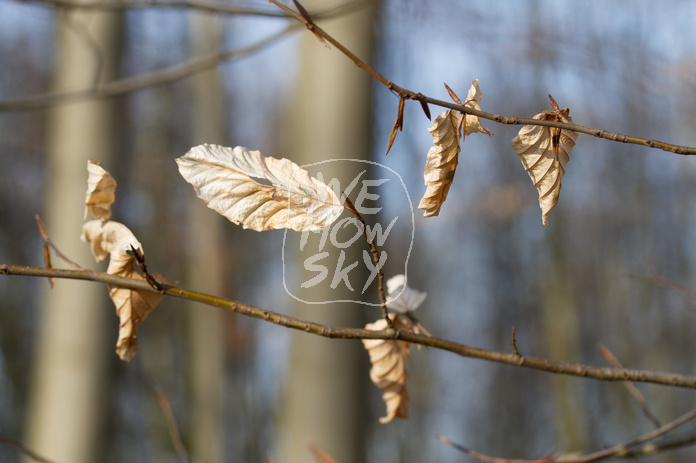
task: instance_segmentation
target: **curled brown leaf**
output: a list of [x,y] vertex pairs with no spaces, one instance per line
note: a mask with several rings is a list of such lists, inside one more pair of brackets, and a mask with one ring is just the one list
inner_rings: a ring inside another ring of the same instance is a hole
[[[521,128],[517,136],[512,140],[511,144],[538,191],[540,207],[542,211],[542,225],[548,225],[548,214],[558,203],[561,187],[561,181],[565,171],[565,166],[569,159],[569,153],[573,149],[578,133],[573,131],[553,129],[548,127],[527,125]],[[569,115],[569,108],[558,111],[545,111],[534,116],[534,119],[543,120],[555,120],[559,118],[565,122],[573,122]]]
[[115,191],[117,184],[115,180],[106,170],[102,168],[100,163],[89,160],[87,165],[88,175],[88,185],[85,202],[85,212],[84,216],[86,217],[88,213],[97,218],[107,220],[111,217],[111,212],[110,208],[115,199]]
[[[383,424],[389,423],[395,418],[408,418],[408,398],[407,383],[409,375],[408,371],[409,347],[407,342],[395,340],[366,339],[362,341],[369,354],[372,365],[370,372],[370,377],[373,383],[382,390],[382,397],[387,407],[387,414],[378,421]],[[364,327],[368,330],[380,331],[388,328],[386,320],[381,319],[373,323],[369,323]],[[396,314],[389,314],[390,317],[396,328],[407,329],[406,325],[401,322]]]

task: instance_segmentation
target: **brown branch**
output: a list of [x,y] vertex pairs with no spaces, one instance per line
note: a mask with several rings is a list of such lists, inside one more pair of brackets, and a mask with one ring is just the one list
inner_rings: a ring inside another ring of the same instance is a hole
[[[25,0],[24,3],[31,3],[64,9],[107,11],[116,11],[136,9],[150,9],[154,8],[169,9],[185,9],[205,13],[219,15],[252,16],[258,16],[276,18],[287,18],[287,14],[273,10],[227,5],[207,1],[185,0],[162,1],[156,0],[121,0],[117,2],[106,2],[101,0],[86,2],[74,0]],[[318,18],[329,18],[356,10],[368,4],[371,0],[363,0],[356,2],[350,2],[317,12],[312,15]]]
[[[640,406],[645,416],[658,428],[662,425],[660,422],[650,410],[644,396],[632,382],[623,382],[629,393],[633,396]],[[600,353],[607,361],[611,366],[618,368],[622,368],[622,366],[618,359],[614,356],[612,352],[601,344],[597,346]]]
[[683,415],[653,431],[649,432],[630,442],[580,456],[570,455],[548,456],[541,459],[508,459],[490,456],[479,452],[474,451],[454,442],[444,436],[438,436],[438,440],[474,458],[491,463],[589,463],[611,458],[633,457],[651,454],[691,444],[696,440],[696,436],[673,440],[662,444],[642,445],[649,441],[665,435],[679,426],[691,420],[696,418],[696,409]]
[[48,268],[51,268],[50,256],[47,252],[47,247],[53,249],[57,256],[64,260],[68,264],[77,269],[82,269],[84,268],[70,259],[64,254],[55,246],[46,232],[43,223],[38,214],[35,214],[35,220],[40,234],[44,243],[45,260]]
[[271,44],[300,27],[291,25],[286,28],[267,37],[249,46],[216,52],[180,63],[176,65],[152,72],[116,80],[99,85],[93,88],[74,91],[39,94],[7,101],[0,101],[0,112],[21,111],[43,109],[55,105],[84,100],[109,98],[121,95],[149,87],[171,83],[217,66],[221,62],[253,53]]
[[41,456],[18,441],[8,438],[0,436],[0,443],[7,445],[16,449],[20,452],[34,460],[43,463],[54,463],[53,461]]
[[547,121],[534,119],[504,116],[486,112],[459,104],[455,104],[425,96],[408,89],[398,86],[379,73],[312,21],[299,14],[277,0],[268,0],[302,24],[314,34],[322,37],[328,42],[334,46],[357,66],[400,97],[418,101],[424,108],[427,103],[455,110],[506,125],[529,125],[544,126],[573,131],[617,142],[641,145],[683,155],[696,155],[696,148],[677,145],[656,140],[626,135],[554,120]]
[[[357,339],[395,339],[445,350],[461,356],[548,372],[607,381],[630,381],[650,383],[669,386],[696,389],[696,377],[677,374],[619,368],[598,367],[489,350],[473,347],[436,337],[400,330],[389,330],[375,331],[353,328],[340,328],[307,321],[284,315],[268,310],[206,294],[173,286],[164,285],[164,294],[222,308],[289,328],[300,330],[328,338]],[[0,264],[0,275],[20,275],[38,277],[49,277],[75,279],[100,282],[116,286],[144,291],[157,292],[144,280],[137,280],[89,270],[49,269],[42,268]]]
[[188,463],[190,460],[188,453],[181,439],[179,429],[170,403],[167,397],[161,389],[156,388],[155,391],[157,401],[164,415],[167,422],[169,431],[175,450],[182,461]]

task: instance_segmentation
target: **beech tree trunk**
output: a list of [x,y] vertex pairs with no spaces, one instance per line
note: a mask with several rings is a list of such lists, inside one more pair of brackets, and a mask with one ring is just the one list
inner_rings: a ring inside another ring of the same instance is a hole
[[[275,456],[282,462],[306,462],[312,459],[308,445],[315,444],[340,462],[359,462],[365,460],[364,426],[367,407],[364,393],[369,365],[366,354],[359,343],[338,342],[300,333],[291,333],[292,350],[286,381],[281,387],[281,407],[276,436]],[[368,76],[342,55],[324,46],[312,34],[306,33],[301,38],[301,53],[296,98],[287,117],[289,158],[302,165],[333,158],[370,159],[371,82]],[[362,10],[321,24],[323,28],[362,58],[369,62],[373,44],[373,9]],[[294,309],[295,316],[337,326],[363,326],[365,321],[366,306],[353,303],[333,303],[319,306],[296,303]],[[366,168],[364,164],[337,162],[323,165],[321,170],[327,181],[334,177],[341,180],[343,186]],[[355,299],[356,294],[348,291],[343,284],[334,289],[318,295],[318,287],[309,288],[312,300]],[[357,242],[347,250],[346,262],[362,262],[362,247]],[[317,274],[303,270],[303,261],[292,270],[306,281]],[[359,274],[365,267],[361,265],[351,272],[351,280],[365,282],[365,276]],[[333,272],[332,263],[326,265]]]
[[[38,333],[25,442],[29,448],[54,461],[78,463],[98,461],[96,450],[100,447],[102,393],[108,355],[114,355],[115,331],[106,332],[106,321],[115,316],[105,288],[99,285],[88,285],[78,281],[59,280],[51,291],[45,283]],[[80,242],[87,174],[87,159],[100,160],[108,170],[115,151],[117,125],[113,101],[100,100],[66,104],[50,109],[47,169],[48,188],[44,220],[52,240],[68,257],[85,266],[95,267],[95,263],[88,245]],[[83,89],[117,77],[121,41],[122,17],[117,13],[83,12],[73,10],[60,13],[57,29],[57,58],[52,91],[63,91]]]

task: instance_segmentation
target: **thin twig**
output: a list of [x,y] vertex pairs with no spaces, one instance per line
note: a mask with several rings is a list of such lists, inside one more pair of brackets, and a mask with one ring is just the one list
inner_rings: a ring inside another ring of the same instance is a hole
[[513,325],[510,338],[511,345],[513,352],[514,355],[520,356],[520,354],[516,344],[516,325]]
[[[623,382],[624,385],[632,396],[633,396],[640,406],[645,416],[658,428],[662,425],[660,422],[650,410],[648,406],[645,398],[638,388],[631,382]],[[619,360],[615,357],[611,351],[601,344],[599,344],[598,349],[601,355],[606,359],[608,363],[614,367],[619,368],[623,367]]]
[[20,452],[34,460],[43,463],[54,463],[54,461],[41,456],[32,450],[28,448],[20,442],[6,437],[0,436],[0,443],[7,445],[16,449]]
[[[560,374],[583,377],[607,381],[631,381],[658,384],[668,386],[696,389],[696,377],[677,374],[619,368],[598,367],[574,363],[476,348],[440,338],[415,333],[404,330],[390,330],[375,331],[353,328],[339,328],[298,319],[246,304],[174,286],[164,285],[164,293],[168,295],[222,308],[247,316],[267,321],[282,326],[329,338],[356,339],[396,339],[449,351],[461,356]],[[25,276],[65,278],[100,282],[115,286],[145,291],[156,292],[145,280],[139,280],[88,270],[52,269],[0,264],[0,275],[21,275]]]
[[647,455],[681,446],[688,445],[696,440],[696,436],[690,436],[685,439],[677,439],[666,443],[647,446],[640,446],[647,442],[662,436],[696,417],[696,409],[683,415],[653,431],[649,432],[630,442],[580,456],[572,455],[547,456],[541,459],[508,459],[490,456],[467,448],[442,436],[438,436],[438,440],[474,458],[491,463],[589,463],[611,458]]
[[552,463],[555,461],[549,457],[545,457],[541,459],[528,460],[526,459],[509,459],[491,456],[472,450],[452,441],[444,436],[438,435],[437,437],[439,441],[454,448],[459,451],[464,453],[478,460],[490,463]]
[[533,125],[551,127],[568,130],[618,142],[641,145],[683,155],[696,155],[696,148],[677,145],[656,140],[620,134],[555,120],[548,121],[535,119],[504,116],[486,112],[460,104],[455,104],[425,96],[395,84],[379,73],[312,21],[309,21],[299,14],[277,0],[268,0],[272,3],[309,29],[313,33],[322,37],[353,61],[355,65],[362,69],[380,83],[401,98],[419,101],[422,106],[427,103],[455,110],[503,124],[512,125]]
[[0,101],[0,112],[24,111],[42,109],[59,104],[92,99],[100,99],[114,97],[138,90],[154,86],[171,83],[217,66],[221,62],[253,53],[273,43],[301,26],[289,25],[288,27],[265,38],[249,46],[216,52],[192,59],[176,65],[152,72],[126,78],[111,81],[100,85],[95,88],[74,91],[39,94],[7,101]]
[[[276,18],[287,18],[287,14],[273,10],[229,5],[207,1],[183,0],[160,1],[156,0],[121,0],[117,2],[106,2],[102,0],[91,1],[65,0],[24,0],[24,3],[40,4],[52,7],[67,9],[105,11],[117,11],[139,9],[183,9],[217,15],[244,16],[258,16]],[[317,18],[327,18],[350,12],[369,4],[372,0],[364,0],[356,2],[349,2],[312,14]]]
[[131,250],[137,263],[141,270],[145,279],[150,285],[154,289],[158,292],[163,293],[164,289],[163,285],[159,282],[148,272],[144,257],[141,253],[135,246],[131,245]]
[[170,435],[175,450],[182,461],[188,463],[190,460],[188,453],[181,439],[179,429],[170,403],[167,397],[160,388],[156,388],[155,391],[157,401],[164,415],[167,422]]
[[46,255],[46,248],[48,247],[52,248],[58,257],[59,257],[68,264],[77,269],[81,270],[85,269],[70,259],[64,254],[55,246],[46,232],[44,225],[38,214],[36,214],[35,218],[39,232],[42,238],[44,245],[47,267],[51,268],[50,255]]
[[390,329],[396,329],[391,319],[388,314],[388,310],[387,306],[386,297],[384,290],[383,273],[380,266],[380,255],[376,246],[375,239],[370,237],[367,232],[367,227],[366,223],[346,194],[343,192],[344,201],[348,210],[352,212],[356,218],[362,225],[363,236],[365,237],[370,247],[373,262],[377,271],[378,287],[378,293],[382,315]]

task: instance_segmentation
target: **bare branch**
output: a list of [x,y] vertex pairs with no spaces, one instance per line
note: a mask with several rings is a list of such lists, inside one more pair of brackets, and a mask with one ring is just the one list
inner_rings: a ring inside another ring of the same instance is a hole
[[184,462],[189,463],[190,459],[187,451],[181,439],[179,430],[170,402],[165,394],[160,388],[156,388],[155,391],[157,401],[164,415],[168,425],[170,436],[175,449],[180,459]]
[[531,125],[544,126],[573,131],[618,142],[640,145],[684,155],[696,155],[696,148],[672,144],[655,140],[615,133],[560,121],[546,121],[527,118],[509,117],[486,112],[459,104],[455,104],[425,96],[394,84],[383,76],[312,21],[282,4],[277,0],[268,0],[272,3],[302,24],[314,34],[322,37],[328,42],[333,45],[360,68],[401,98],[419,101],[422,106],[427,103],[456,110],[462,113],[476,116],[503,124],[510,125]]
[[295,25],[289,25],[288,27],[267,37],[252,45],[213,53],[153,72],[131,77],[116,80],[83,90],[42,94],[0,102],[0,112],[20,111],[42,109],[59,104],[90,99],[97,99],[113,97],[148,87],[170,83],[212,68],[224,61],[253,53],[269,45],[300,27]]
[[[163,285],[165,294],[225,309],[282,326],[329,338],[358,339],[396,339],[449,351],[461,356],[555,373],[607,381],[630,381],[651,383],[669,386],[696,389],[696,377],[677,374],[619,368],[596,367],[575,363],[539,358],[477,348],[435,337],[401,330],[396,331],[392,330],[374,331],[362,329],[333,327],[299,319],[238,302],[174,286]],[[16,275],[63,278],[102,282],[111,285],[144,291],[157,292],[144,280],[137,280],[89,270],[50,269],[0,264],[0,275]]]
[[[189,0],[174,0],[170,1],[150,0],[121,0],[117,2],[105,2],[101,0],[86,2],[71,0],[26,0],[25,3],[37,4],[64,9],[110,11],[141,9],[185,9],[210,14],[232,16],[256,16],[280,18],[288,18],[287,14],[278,11],[266,9],[227,5],[207,1]],[[369,4],[372,0],[363,0],[355,2],[349,2],[321,11],[316,12],[312,15],[317,18],[326,18],[341,15],[361,8]]]
[[8,438],[0,436],[0,443],[7,445],[16,449],[20,452],[37,462],[42,463],[54,463],[53,461],[43,457],[39,455],[18,441]]
[[[624,385],[632,396],[634,397],[639,404],[645,416],[658,428],[662,425],[660,422],[650,410],[644,396],[632,382],[623,382]],[[606,359],[608,363],[617,368],[622,368],[622,366],[618,359],[614,356],[612,352],[604,346],[600,344],[598,348],[602,356]]]

